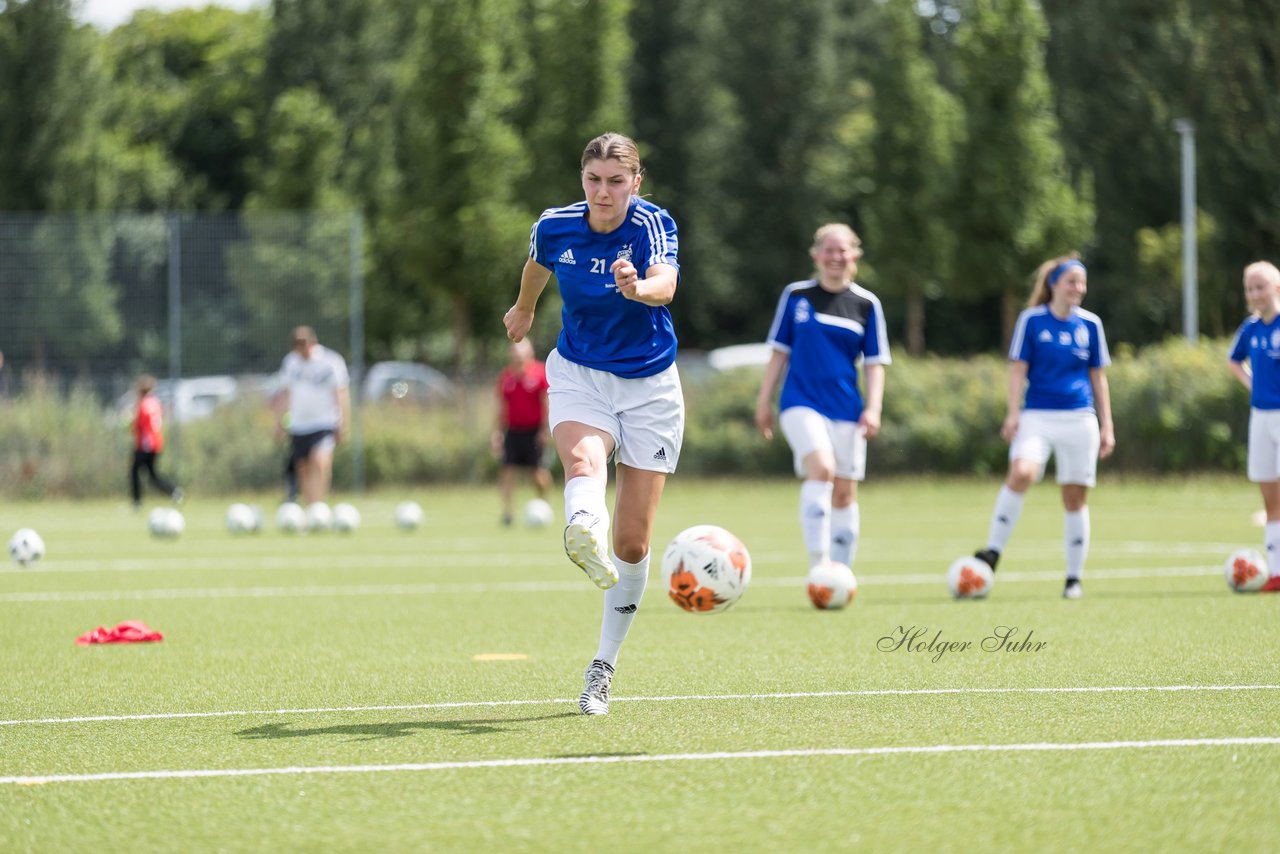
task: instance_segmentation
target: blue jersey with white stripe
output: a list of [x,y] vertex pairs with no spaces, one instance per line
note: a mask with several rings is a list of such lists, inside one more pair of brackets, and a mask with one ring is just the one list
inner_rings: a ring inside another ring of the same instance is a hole
[[586,201],[544,211],[532,228],[529,257],[555,273],[563,303],[562,330],[556,343],[559,354],[572,362],[627,378],[651,376],[663,371],[675,361],[677,343],[671,316],[666,306],[650,306],[624,297],[617,289],[611,267],[617,258],[629,258],[642,276],[655,263],[679,268],[677,227],[669,212],[639,197],[632,198],[628,215],[617,229],[608,233],[593,232],[588,226],[588,205]]
[[1251,407],[1263,410],[1280,410],[1280,314],[1267,323],[1257,316],[1252,316],[1244,321],[1233,340],[1229,357],[1231,361],[1242,362],[1247,358],[1250,363],[1252,376],[1251,391]]
[[1056,317],[1045,304],[1024,310],[1018,317],[1009,352],[1010,360],[1027,362],[1028,368],[1024,408],[1039,410],[1094,410],[1094,404],[1089,369],[1105,367],[1111,363],[1100,318],[1091,312],[1074,307],[1066,320]]
[[833,420],[858,421],[865,404],[859,390],[857,364],[860,357],[864,364],[889,364],[891,360],[883,312],[878,297],[854,283],[840,292],[826,291],[815,279],[788,284],[781,296],[768,337],[768,344],[789,355],[789,364],[779,401],[779,411],[796,406],[808,407]]

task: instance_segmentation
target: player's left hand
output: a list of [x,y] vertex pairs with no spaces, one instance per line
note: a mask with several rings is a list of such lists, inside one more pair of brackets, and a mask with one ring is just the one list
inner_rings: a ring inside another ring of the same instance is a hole
[[1102,428],[1100,432],[1099,458],[1104,459],[1111,455],[1115,448],[1116,444],[1114,430],[1110,428]]
[[864,409],[858,423],[866,439],[872,439],[876,437],[880,431],[881,423],[881,414],[879,410],[868,409]]
[[614,261],[610,269],[615,278],[615,283],[620,293],[625,297],[633,300],[638,299],[638,286],[640,279],[638,271],[629,259],[619,258]]

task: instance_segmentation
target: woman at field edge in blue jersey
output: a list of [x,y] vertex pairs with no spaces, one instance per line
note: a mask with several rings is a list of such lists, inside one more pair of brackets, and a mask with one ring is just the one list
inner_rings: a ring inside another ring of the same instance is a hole
[[[1251,406],[1248,445],[1248,478],[1259,484],[1266,514],[1264,542],[1269,578],[1261,589],[1265,592],[1280,592],[1280,319],[1280,270],[1270,262],[1260,261],[1246,266],[1243,275],[1244,294],[1252,316],[1245,320],[1237,332],[1230,349],[1229,364],[1231,371],[1250,392]],[[1249,362],[1249,371],[1243,364],[1247,358]]]
[[[879,434],[884,384],[884,365],[891,363],[883,311],[877,297],[854,282],[862,252],[859,238],[849,225],[832,222],[817,229],[810,251],[818,277],[789,284],[781,295],[767,339],[773,349],[757,398],[755,418],[758,429],[769,440],[773,435],[772,393],[784,371],[786,375],[779,401],[779,424],[793,451],[796,474],[804,479],[800,491],[800,522],[811,567],[829,559],[850,567],[853,563],[861,527],[856,485],[865,475],[866,442]],[[862,359],[866,381],[865,401],[859,390],[857,363]]]
[[1064,543],[1066,559],[1065,599],[1082,598],[1081,577],[1091,538],[1086,491],[1096,483],[1097,460],[1111,454],[1115,445],[1108,383],[1104,371],[1110,360],[1101,319],[1080,307],[1087,290],[1087,270],[1076,253],[1047,260],[1038,268],[1028,306],[1018,317],[1009,351],[1008,412],[1000,433],[1010,444],[1008,477],[997,497],[991,520],[987,547],[974,554],[994,569],[1018,521],[1027,489],[1043,476],[1045,463],[1053,455],[1064,508]]
[[[550,428],[565,471],[565,554],[605,591],[599,646],[586,672],[579,707],[585,715],[607,714],[609,693],[619,648],[628,632],[645,589],[650,561],[650,537],[667,475],[675,471],[683,439],[684,401],[675,359],[677,345],[668,305],[674,297],[679,276],[677,227],[668,212],[638,196],[643,172],[635,143],[626,136],[607,132],[588,143],[580,161],[584,201],[544,211],[533,227],[518,298],[503,318],[510,341],[521,341],[532,326],[537,301],[554,271],[562,298],[562,332],[546,361]],[[610,550],[610,515],[605,500],[609,459],[616,459],[616,493]]]

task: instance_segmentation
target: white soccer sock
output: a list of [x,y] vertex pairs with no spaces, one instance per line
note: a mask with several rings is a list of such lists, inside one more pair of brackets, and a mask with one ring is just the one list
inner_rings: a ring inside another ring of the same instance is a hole
[[1087,506],[1078,511],[1064,513],[1064,540],[1066,556],[1066,579],[1080,580],[1089,547],[1090,537],[1090,518]]
[[831,518],[831,540],[830,555],[832,560],[852,567],[855,560],[860,532],[860,506],[856,501],[845,507],[832,509]]
[[632,564],[622,561],[614,554],[612,558],[619,572],[619,582],[605,592],[599,646],[595,657],[615,667],[621,644],[625,639],[636,614],[646,586],[651,554],[647,554],[639,563]]
[[1270,577],[1280,576],[1280,522],[1267,521],[1264,528],[1264,547]]
[[988,538],[987,548],[1003,553],[1018,521],[1024,503],[1025,493],[1018,493],[1009,488],[1007,484],[1002,486],[996,500],[991,519]]
[[[567,481],[564,488],[565,512],[566,524],[575,521],[574,515],[584,511],[595,519],[588,525],[599,541],[607,545],[610,519],[606,501],[606,485],[604,481],[584,476],[578,476]],[[578,522],[585,521],[580,518]]]
[[834,483],[827,481],[805,480],[801,485],[799,510],[803,537],[809,556],[811,566],[829,558],[831,534],[831,502]]

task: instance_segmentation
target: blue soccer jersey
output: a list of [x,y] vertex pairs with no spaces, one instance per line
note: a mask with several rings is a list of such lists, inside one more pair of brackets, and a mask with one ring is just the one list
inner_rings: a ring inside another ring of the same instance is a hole
[[624,297],[617,289],[611,267],[618,258],[629,258],[643,277],[650,266],[663,263],[679,269],[677,227],[667,210],[633,196],[628,215],[620,227],[609,233],[594,233],[588,226],[588,202],[545,210],[531,230],[530,258],[555,273],[563,303],[562,330],[556,343],[559,354],[572,362],[627,378],[651,376],[661,372],[675,361],[677,346],[671,315],[666,306],[650,306]]
[[789,284],[781,296],[768,337],[768,344],[789,355],[788,369],[779,400],[779,411],[798,406],[808,407],[833,420],[858,421],[865,406],[859,389],[857,364],[860,357],[865,364],[887,364],[891,362],[883,312],[877,296],[855,284],[839,292],[826,291],[814,279]]
[[1244,321],[1233,340],[1229,358],[1234,362],[1249,360],[1252,375],[1251,392],[1251,407],[1263,410],[1280,410],[1280,315],[1267,324],[1258,316],[1252,316]]
[[1094,404],[1089,369],[1105,367],[1111,363],[1100,318],[1091,312],[1074,307],[1066,320],[1058,319],[1045,304],[1024,310],[1018,317],[1009,352],[1010,360],[1027,362],[1028,368],[1024,408],[1039,410],[1094,410]]

